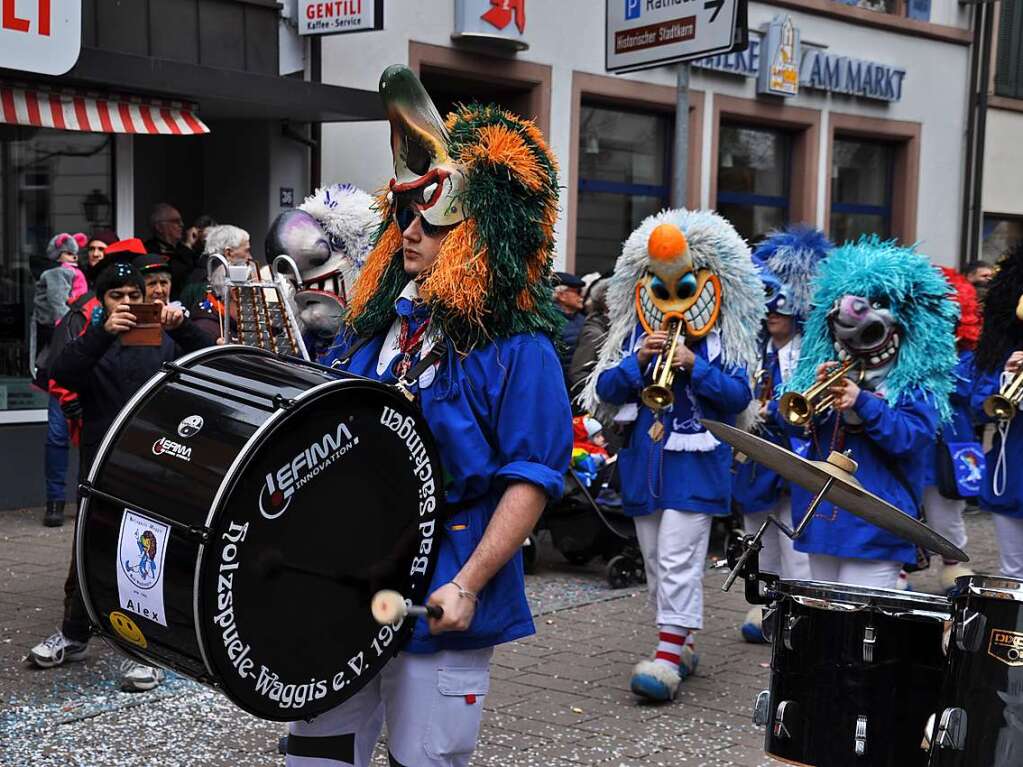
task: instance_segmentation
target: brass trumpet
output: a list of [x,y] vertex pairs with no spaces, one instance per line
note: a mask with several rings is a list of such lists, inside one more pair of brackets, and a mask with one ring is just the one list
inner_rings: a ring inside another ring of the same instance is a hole
[[991,395],[984,401],[983,406],[984,411],[990,418],[1007,421],[1014,417],[1023,399],[1023,367],[1021,367],[1007,385],[1001,389],[999,393]]
[[[779,401],[779,409],[782,415],[788,423],[797,426],[805,425],[816,415],[824,412],[833,405],[835,397],[829,390],[840,380],[846,377],[856,363],[853,359],[848,359],[833,371],[825,380],[815,383],[803,392],[786,392]],[[860,381],[863,376],[862,367],[860,373]]]
[[672,363],[673,358],[684,330],[684,324],[680,318],[672,318],[665,326],[672,338],[667,349],[659,355],[655,364],[652,383],[644,388],[641,393],[641,400],[645,406],[656,412],[668,408],[673,404],[674,396],[672,390],[675,373]]

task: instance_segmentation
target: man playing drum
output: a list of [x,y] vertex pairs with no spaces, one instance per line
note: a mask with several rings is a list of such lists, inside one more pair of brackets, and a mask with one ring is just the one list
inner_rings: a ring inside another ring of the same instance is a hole
[[361,692],[316,719],[291,723],[287,749],[289,767],[311,767],[322,764],[367,765],[385,720],[391,765],[467,765],[477,740],[494,645],[533,634],[519,549],[550,498],[560,494],[571,451],[571,414],[553,343],[560,322],[550,291],[553,227],[557,213],[556,164],[536,126],[495,107],[464,107],[443,122],[419,81],[406,67],[394,66],[384,72],[379,87],[390,117],[395,178],[391,181],[375,246],[356,285],[344,327],[324,361],[384,382],[407,381],[436,439],[446,470],[447,515],[428,602],[443,608],[442,618],[418,621],[410,643]]

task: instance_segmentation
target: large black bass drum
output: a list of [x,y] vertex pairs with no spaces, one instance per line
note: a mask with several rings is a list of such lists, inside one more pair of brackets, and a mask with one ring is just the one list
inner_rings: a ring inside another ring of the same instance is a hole
[[936,732],[932,738],[930,767],[1020,767],[1023,763],[1023,580],[976,575],[960,577],[952,596],[954,621],[949,643],[949,663],[936,714]]
[[766,727],[765,752],[787,763],[818,767],[922,767],[928,763],[924,742],[928,719],[936,707],[945,661],[941,640],[952,609],[944,597],[813,581],[779,581],[775,587],[779,597],[764,621],[764,630],[773,642],[770,690],[759,695],[753,720]]
[[78,572],[86,608],[99,632],[126,653],[220,688],[238,707],[272,721],[305,719],[339,704],[363,687],[412,634],[412,620],[381,628],[371,616],[370,601],[377,589],[393,589],[418,603],[426,598],[440,532],[443,474],[430,431],[420,412],[394,387],[248,347],[222,346],[196,352],[164,367],[125,407],[105,437],[85,484],[76,537]]

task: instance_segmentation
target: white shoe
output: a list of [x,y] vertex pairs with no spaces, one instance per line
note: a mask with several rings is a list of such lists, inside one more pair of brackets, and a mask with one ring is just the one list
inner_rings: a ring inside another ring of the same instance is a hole
[[26,659],[30,661],[39,668],[50,668],[67,662],[82,659],[87,649],[87,644],[67,639],[62,632],[58,631],[31,649]]
[[676,696],[681,680],[680,672],[666,664],[648,660],[640,661],[634,668],[630,682],[630,689],[635,695],[654,701],[670,701]]
[[943,565],[940,577],[941,585],[946,594],[950,593],[955,587],[957,578],[965,576],[971,576],[975,574],[973,570],[960,563],[950,565],[946,564]]
[[151,690],[160,685],[165,679],[165,673],[163,669],[139,663],[130,659],[124,661],[121,665],[121,690],[128,692],[139,692]]

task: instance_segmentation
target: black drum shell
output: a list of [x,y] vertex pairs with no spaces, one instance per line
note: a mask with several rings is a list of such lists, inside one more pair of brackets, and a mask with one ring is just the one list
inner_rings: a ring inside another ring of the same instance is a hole
[[[891,591],[886,597],[904,600],[905,609],[871,606],[867,597],[858,605],[841,596],[847,586],[806,582],[781,582],[778,588],[799,590],[800,584],[825,593],[832,587],[836,590],[834,601],[846,607],[827,610],[810,600],[784,593],[772,606],[764,623],[773,643],[765,752],[788,763],[829,767],[924,767],[928,760],[921,746],[928,718],[935,710],[944,664],[942,637],[948,612],[947,601],[922,596],[914,605],[914,597]],[[855,755],[856,720],[863,715],[867,718],[864,756]],[[864,641],[868,627],[874,628],[873,661],[864,660]],[[784,720],[786,736],[775,732],[779,704],[788,700]],[[918,615],[897,615],[915,609]]]
[[[950,639],[948,668],[939,698],[938,717],[948,708],[960,708],[968,715],[964,750],[940,748],[936,738],[931,747],[930,767],[1011,767],[1023,764],[1023,600],[979,595],[970,591],[968,585],[970,578],[964,578],[964,586],[952,600],[954,611],[954,628]],[[1023,584],[1016,587],[1023,596]]]
[[[291,720],[312,716],[339,704],[367,682],[411,634],[411,619],[398,627],[377,627],[369,612],[370,591],[392,587],[414,600],[424,600],[435,557],[409,530],[438,517],[443,477],[436,450],[422,416],[392,387],[312,365],[295,364],[256,350],[223,348],[195,354],[179,362],[186,370],[169,373],[147,384],[109,435],[93,469],[78,529],[79,572],[90,615],[104,637],[141,661],[162,665],[223,690],[239,707],[266,719]],[[163,563],[164,626],[124,609],[119,599],[116,559],[122,513],[129,510],[170,526]],[[298,452],[315,461],[323,457],[310,444],[333,446],[334,437],[344,438],[341,422],[358,444],[340,446],[343,458],[304,477],[305,489],[296,490],[285,515],[271,521],[260,513],[259,479]],[[228,629],[217,624],[226,545],[247,545],[247,559],[232,576],[232,597],[246,604]],[[145,648],[126,640],[110,621],[120,622],[127,615],[144,637]],[[262,666],[279,676],[277,701],[268,683],[257,694],[252,677]],[[435,471],[436,487],[431,495],[412,476],[418,463]],[[176,457],[177,448],[154,452],[155,441],[168,437],[190,449],[188,461]],[[203,419],[202,429],[186,438],[174,436],[185,418],[196,415]],[[236,636],[246,639],[249,676],[240,674]],[[418,461],[413,460],[405,433],[398,433],[395,418],[416,438]],[[338,690],[328,683],[345,668],[351,669]],[[344,572],[343,560],[360,561],[359,572]],[[426,496],[430,497],[428,514],[416,515]],[[348,667],[359,651],[374,655]],[[246,540],[238,540],[238,527],[249,524]],[[402,575],[414,558],[417,573]],[[341,472],[349,488],[336,487]],[[345,498],[358,499],[359,507],[344,504]],[[392,427],[380,423],[389,412]]]

